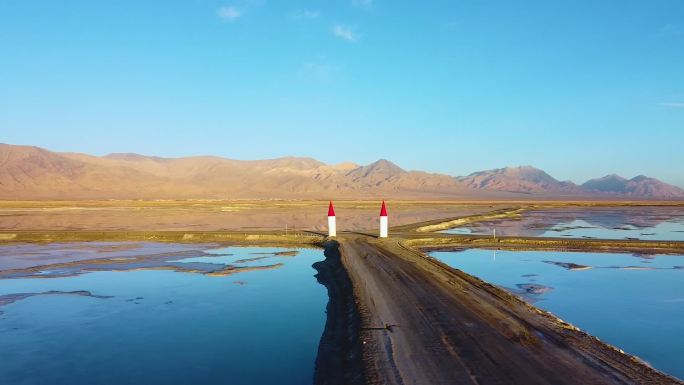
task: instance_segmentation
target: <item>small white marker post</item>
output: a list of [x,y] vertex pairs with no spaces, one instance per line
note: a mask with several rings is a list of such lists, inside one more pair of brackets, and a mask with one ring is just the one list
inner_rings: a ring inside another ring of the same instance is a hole
[[328,213],[328,223],[329,237],[336,237],[336,218],[332,201],[330,201]]
[[383,199],[380,216],[380,233],[379,237],[382,238],[387,238],[388,236],[388,217],[385,202]]

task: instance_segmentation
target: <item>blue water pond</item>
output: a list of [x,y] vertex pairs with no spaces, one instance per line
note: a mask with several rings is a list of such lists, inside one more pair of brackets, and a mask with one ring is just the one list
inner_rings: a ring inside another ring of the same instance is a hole
[[[0,279],[0,297],[10,298],[22,293],[45,293],[16,298],[0,307],[0,384],[183,384],[202,383],[231,384],[312,384],[317,347],[325,324],[326,289],[316,282],[311,264],[324,258],[321,250],[303,248],[295,257],[253,253],[271,253],[288,250],[255,248],[225,248],[207,251],[215,256],[198,257],[210,263],[228,264],[241,259],[263,258],[257,261],[242,263],[243,267],[283,264],[273,269],[248,271],[222,276],[166,270],[100,271],[65,277]],[[188,265],[197,258],[189,258]]]

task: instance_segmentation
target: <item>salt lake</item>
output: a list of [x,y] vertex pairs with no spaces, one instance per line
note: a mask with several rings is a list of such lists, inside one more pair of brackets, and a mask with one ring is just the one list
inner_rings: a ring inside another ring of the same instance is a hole
[[[322,250],[311,249],[249,248],[143,243],[73,243],[68,244],[0,246],[0,259],[9,260],[13,268],[0,282],[0,384],[120,384],[124,383],[165,384],[211,383],[254,384],[259,383],[312,384],[318,345],[325,323],[326,289],[317,282],[312,264],[324,258]],[[43,269],[30,269],[31,259],[75,256],[83,262],[59,261]],[[138,256],[151,253],[150,262]],[[107,264],[96,258],[111,258]]]

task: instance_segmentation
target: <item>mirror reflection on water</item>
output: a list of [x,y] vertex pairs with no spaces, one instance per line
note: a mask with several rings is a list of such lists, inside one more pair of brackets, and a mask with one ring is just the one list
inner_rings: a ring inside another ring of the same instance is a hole
[[486,221],[470,226],[459,227],[443,231],[449,234],[470,234],[487,235],[496,230],[497,235],[506,236],[572,238],[618,239],[663,240],[684,241],[684,209],[677,207],[604,207],[602,208],[565,208],[538,210],[524,212],[521,218]]
[[[6,262],[0,288],[0,384],[119,384],[123,383],[166,384],[210,383],[253,384],[259,383],[302,384],[312,383],[316,353],[325,322],[326,289],[317,283],[312,263],[323,259],[322,249],[249,248],[143,243],[72,243],[43,245],[0,246],[0,261]],[[36,256],[55,259],[53,265],[39,269],[29,268]]]

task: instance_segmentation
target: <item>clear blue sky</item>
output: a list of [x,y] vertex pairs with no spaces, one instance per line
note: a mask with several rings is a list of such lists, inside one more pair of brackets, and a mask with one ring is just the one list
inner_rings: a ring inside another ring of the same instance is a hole
[[350,0],[291,1],[257,0],[233,1],[66,1],[0,0],[0,142],[37,145],[55,150],[93,153],[132,152],[164,156],[210,154],[239,159],[271,158],[288,155],[309,156],[328,162],[353,161],[364,164],[385,157],[408,169],[419,169],[460,175],[487,168],[526,164],[541,167],[556,177],[577,182],[614,172],[630,177],[644,173],[684,187],[684,0],[544,0],[516,1],[460,0],[428,1]]

